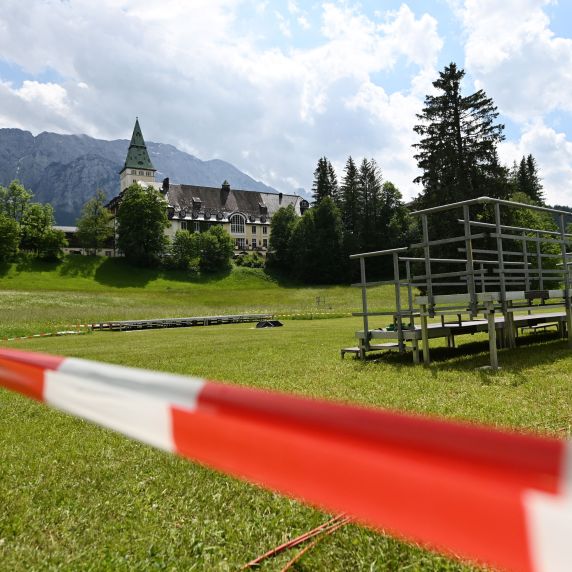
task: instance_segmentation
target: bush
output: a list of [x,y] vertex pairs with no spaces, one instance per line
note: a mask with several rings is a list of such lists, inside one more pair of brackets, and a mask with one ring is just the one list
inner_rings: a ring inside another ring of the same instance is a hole
[[201,253],[201,234],[192,234],[186,230],[180,230],[176,232],[170,251],[171,254],[170,263],[172,267],[184,270],[198,271],[200,267]]
[[239,266],[254,268],[264,268],[265,264],[265,259],[260,253],[256,252],[252,252],[244,255],[238,256],[234,263]]
[[199,235],[201,238],[201,246],[200,269],[207,272],[216,272],[228,269],[230,265],[230,261],[234,251],[234,245],[233,240],[229,233],[221,226],[216,225],[211,227],[208,231]]

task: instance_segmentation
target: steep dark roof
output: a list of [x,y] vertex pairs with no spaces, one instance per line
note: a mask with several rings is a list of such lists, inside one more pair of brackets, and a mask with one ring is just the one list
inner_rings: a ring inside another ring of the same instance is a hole
[[133,169],[142,169],[156,171],[150,159],[138,120],[137,118],[136,120],[134,128],[123,170],[128,168]]
[[268,219],[281,207],[285,207],[291,204],[295,207],[297,213],[300,214],[300,205],[301,197],[294,195],[267,193],[226,188],[218,188],[188,185],[170,185],[166,197],[170,207],[175,208],[175,217],[178,218],[177,213],[183,209],[189,216],[192,212],[203,215],[207,210],[212,216],[221,213],[225,219],[231,214],[237,212],[259,219],[263,216]]

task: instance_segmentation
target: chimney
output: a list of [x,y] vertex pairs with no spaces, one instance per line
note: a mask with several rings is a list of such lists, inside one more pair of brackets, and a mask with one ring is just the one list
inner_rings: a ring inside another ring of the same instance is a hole
[[162,191],[165,195],[168,192],[170,184],[169,178],[168,177],[163,179],[162,187]]
[[226,204],[228,197],[230,193],[230,185],[226,179],[221,186],[220,201],[221,205],[223,206]]
[[282,202],[283,197],[283,193],[281,192],[278,194],[279,198],[279,204],[283,203]]

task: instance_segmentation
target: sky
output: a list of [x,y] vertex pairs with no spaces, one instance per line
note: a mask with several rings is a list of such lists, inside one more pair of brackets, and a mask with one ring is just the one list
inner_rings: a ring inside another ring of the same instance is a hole
[[483,88],[498,107],[506,138],[499,148],[501,160],[508,165],[531,153],[537,159],[548,203],[572,205],[572,0],[376,0],[351,1],[267,0],[3,0],[0,15],[0,127],[16,127],[33,132],[83,133],[102,139],[129,139],[137,115],[146,140],[172,144],[204,160],[220,158],[283,192],[310,191],[318,158],[328,156],[341,179],[347,157],[376,159],[385,180],[394,182],[407,200],[422,191],[413,181],[418,174],[412,146],[419,139],[412,129],[439,72],[452,61],[465,70],[464,95]]

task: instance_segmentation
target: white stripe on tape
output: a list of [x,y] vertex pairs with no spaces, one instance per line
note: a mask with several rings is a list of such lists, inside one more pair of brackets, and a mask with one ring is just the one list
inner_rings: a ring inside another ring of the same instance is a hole
[[558,496],[551,494],[528,490],[523,493],[523,503],[525,511],[525,518],[529,540],[529,546],[533,568],[537,572],[570,572],[570,564],[572,560],[572,497]]
[[95,362],[74,358],[68,358],[59,366],[58,371],[75,376],[79,378],[92,380],[115,389],[123,389],[143,393],[151,398],[159,399],[186,408],[195,409],[197,398],[205,383],[203,379],[132,368]]
[[45,402],[62,410],[115,430],[159,448],[171,451],[175,450],[172,432],[170,405],[168,401],[162,401],[153,396],[142,394],[138,395],[134,392],[121,387],[114,387],[110,384],[102,384],[99,380],[87,379],[56,371],[46,370],[45,375],[44,398]]

